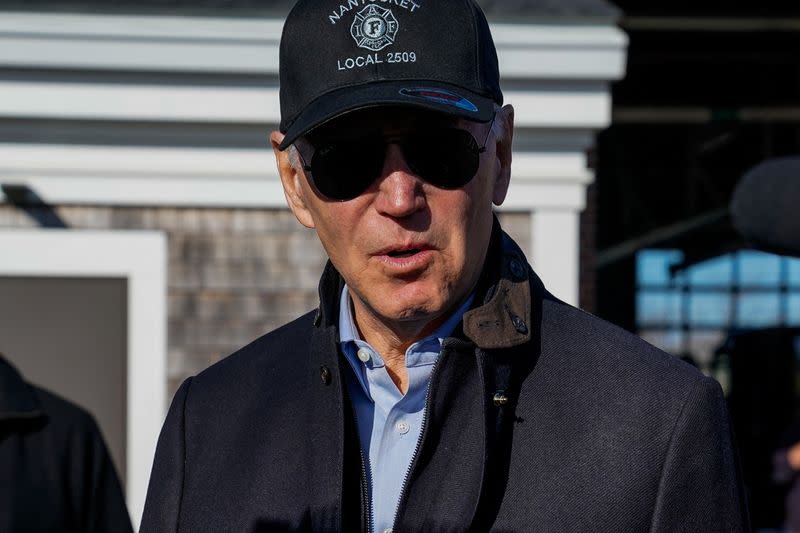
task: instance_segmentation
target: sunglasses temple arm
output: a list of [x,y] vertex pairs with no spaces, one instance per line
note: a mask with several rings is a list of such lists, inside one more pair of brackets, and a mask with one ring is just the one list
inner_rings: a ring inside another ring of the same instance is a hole
[[492,132],[495,121],[496,119],[497,113],[496,111],[493,115],[490,125],[483,144],[481,148],[478,151],[478,153],[484,153],[487,149],[487,144],[490,136]]

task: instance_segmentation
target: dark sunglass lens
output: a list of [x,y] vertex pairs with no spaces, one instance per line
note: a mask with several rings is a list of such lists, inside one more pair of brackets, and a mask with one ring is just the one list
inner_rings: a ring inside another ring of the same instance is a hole
[[315,150],[311,165],[311,177],[315,186],[320,193],[329,198],[339,200],[348,200],[356,197],[366,190],[379,175],[383,165],[385,149],[381,143],[377,142],[352,141],[348,142],[333,143],[321,146]]
[[404,153],[410,168],[424,180],[438,187],[449,189],[461,187],[468,183],[475,175],[479,166],[479,150],[473,136],[468,131],[459,129],[445,129],[411,137],[404,144]]

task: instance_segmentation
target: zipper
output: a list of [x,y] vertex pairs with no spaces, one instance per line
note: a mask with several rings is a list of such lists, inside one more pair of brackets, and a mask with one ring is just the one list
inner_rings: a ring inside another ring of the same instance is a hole
[[362,464],[362,480],[365,480],[362,490],[362,494],[366,503],[366,529],[367,533],[372,533],[373,525],[373,511],[372,500],[370,494],[370,489],[373,485],[372,470],[367,457],[366,459],[359,441],[359,446]]
[[442,343],[442,351],[436,360],[432,369],[426,391],[425,402],[421,427],[420,436],[417,441],[412,457],[411,463],[406,471],[401,488],[400,497],[394,515],[392,522],[392,530],[395,529],[399,511],[401,506],[407,497],[408,483],[410,475],[416,464],[418,455],[426,435],[428,415],[430,408],[430,399],[432,386],[446,345],[446,341]]
[[[365,523],[366,527],[365,529],[366,533],[372,533],[372,503],[368,488],[373,485],[372,472],[368,461],[365,457],[363,449],[361,445],[360,438],[359,425],[357,411],[352,401],[348,390],[346,399],[350,405],[353,413],[356,430],[356,434],[361,462],[361,497],[366,507],[366,516],[362,516],[362,523]],[[345,388],[349,389],[347,383],[345,383]]]

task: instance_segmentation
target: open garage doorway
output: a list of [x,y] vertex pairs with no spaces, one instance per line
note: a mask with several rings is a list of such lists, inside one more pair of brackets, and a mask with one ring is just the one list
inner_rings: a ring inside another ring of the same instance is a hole
[[125,487],[127,504],[136,530],[141,516],[157,440],[166,410],[166,236],[158,232],[54,230],[0,230],[0,348],[29,381],[50,389],[89,410],[97,419]]
[[126,472],[127,378],[127,284],[125,279],[18,277],[0,276],[0,351],[21,373],[27,381],[47,389],[79,405],[90,412],[97,421],[110,452],[121,483],[125,485]]

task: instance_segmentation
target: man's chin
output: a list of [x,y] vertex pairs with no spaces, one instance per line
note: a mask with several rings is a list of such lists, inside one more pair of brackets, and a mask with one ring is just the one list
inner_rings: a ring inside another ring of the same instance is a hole
[[424,281],[399,285],[395,284],[385,287],[378,286],[378,290],[372,290],[366,295],[368,299],[366,303],[369,311],[379,320],[390,327],[394,324],[403,327],[416,323],[424,325],[438,319],[449,311],[447,295],[450,291],[443,290],[438,286],[432,286]]
[[421,306],[419,307],[411,307],[390,315],[395,320],[399,322],[410,322],[429,321],[435,319],[439,313],[436,310]]
[[420,300],[404,301],[393,299],[390,306],[382,306],[374,308],[381,320],[389,323],[408,324],[417,322],[426,323],[437,318],[443,312],[439,307],[429,300]]
[[408,302],[401,306],[392,306],[391,309],[387,309],[382,314],[384,322],[393,323],[402,328],[411,328],[429,332],[447,319],[457,306],[457,302],[451,302],[439,300],[429,300],[424,301]]

